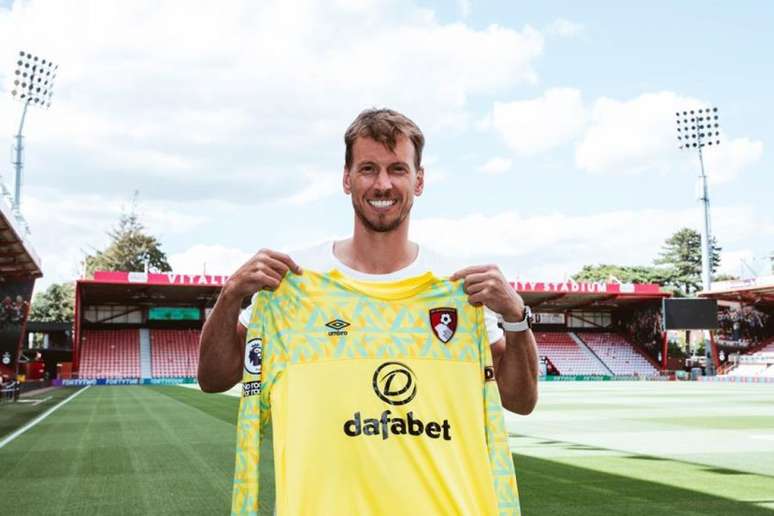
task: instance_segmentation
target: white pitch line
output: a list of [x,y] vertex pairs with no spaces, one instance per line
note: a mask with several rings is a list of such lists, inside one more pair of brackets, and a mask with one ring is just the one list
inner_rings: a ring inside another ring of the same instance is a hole
[[29,403],[35,406],[46,401],[50,400],[53,396],[48,396],[48,397],[41,399],[19,399],[15,402],[18,403]]
[[39,423],[56,410],[90,387],[90,384],[74,393],[27,424],[0,441],[0,449]]

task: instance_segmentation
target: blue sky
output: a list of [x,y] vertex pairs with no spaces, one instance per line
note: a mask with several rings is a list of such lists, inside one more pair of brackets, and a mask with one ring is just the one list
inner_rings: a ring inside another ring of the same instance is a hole
[[[707,152],[714,232],[724,250],[722,270],[739,275],[742,261],[762,271],[764,257],[774,249],[774,218],[770,154],[774,121],[769,93],[774,85],[765,52],[773,43],[768,27],[774,8],[765,3],[651,2],[638,8],[611,2],[447,2],[375,1],[233,3],[228,11],[181,2],[105,2],[70,5],[52,1],[0,3],[0,134],[13,135],[20,105],[8,94],[15,52],[22,47],[61,64],[52,110],[31,113],[27,133],[28,152],[23,207],[47,276],[38,285],[75,278],[83,251],[105,245],[107,231],[137,189],[145,225],[160,237],[177,271],[228,273],[261,247],[291,249],[350,234],[352,207],[340,188],[344,129],[360,110],[373,105],[395,107],[414,119],[427,134],[425,164],[428,186],[413,211],[412,237],[462,262],[498,262],[511,279],[561,280],[587,263],[649,264],[667,236],[685,225],[699,229],[700,213],[696,195],[697,157],[676,149],[674,108],[718,105],[723,133],[721,147]],[[0,166],[2,180],[11,187],[10,165]]]

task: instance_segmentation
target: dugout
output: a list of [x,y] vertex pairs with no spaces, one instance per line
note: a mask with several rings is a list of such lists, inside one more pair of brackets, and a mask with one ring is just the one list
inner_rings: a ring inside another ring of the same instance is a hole
[[105,272],[97,271],[92,279],[77,280],[75,288],[75,306],[73,340],[73,376],[77,377],[81,369],[81,360],[85,336],[89,331],[122,329],[181,330],[200,330],[206,317],[228,276],[203,274],[194,275],[171,273]]
[[35,280],[42,276],[41,262],[31,245],[29,231],[23,218],[0,198],[0,374],[9,377],[16,377],[19,373],[19,359],[23,343],[23,338],[29,314],[31,297]]

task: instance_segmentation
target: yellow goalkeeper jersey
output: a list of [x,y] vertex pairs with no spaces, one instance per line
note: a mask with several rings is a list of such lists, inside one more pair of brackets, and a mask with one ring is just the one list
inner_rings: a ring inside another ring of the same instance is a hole
[[324,274],[307,270],[301,275],[288,274],[276,291],[260,291],[255,303],[247,334],[243,388],[237,427],[237,447],[232,502],[232,514],[258,514],[261,499],[259,471],[262,428],[272,422],[275,504],[277,515],[520,515],[517,487],[482,310],[469,304],[461,283],[438,278],[431,273],[401,280],[382,282],[354,280],[334,270]]

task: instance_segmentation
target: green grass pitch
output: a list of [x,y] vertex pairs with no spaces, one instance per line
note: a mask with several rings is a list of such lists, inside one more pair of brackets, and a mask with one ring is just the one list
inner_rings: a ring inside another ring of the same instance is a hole
[[[774,515],[774,386],[629,382],[541,383],[541,399],[535,412],[526,418],[510,414],[506,416],[525,515]],[[100,386],[87,389],[27,432],[0,449],[0,507],[15,515],[36,514],[225,514],[229,512],[238,398],[171,386]],[[47,393],[48,400],[39,404],[0,405],[0,440],[76,390],[62,389]]]

